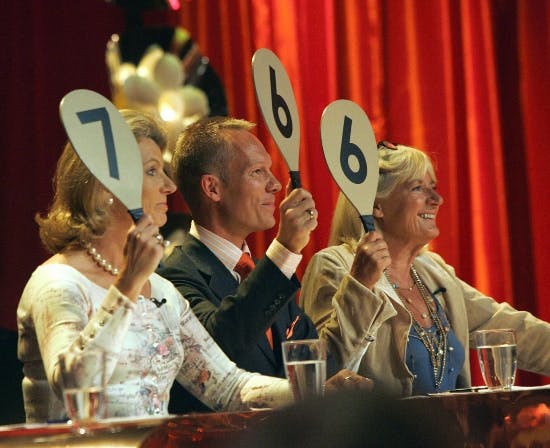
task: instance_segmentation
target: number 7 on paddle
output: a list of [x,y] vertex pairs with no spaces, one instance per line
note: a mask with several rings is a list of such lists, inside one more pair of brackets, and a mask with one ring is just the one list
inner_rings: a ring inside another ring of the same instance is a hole
[[112,103],[100,94],[89,90],[79,89],[71,92],[64,96],[60,103],[60,115],[67,134],[75,150],[80,158],[97,180],[126,206],[135,222],[143,215],[141,202],[143,174],[143,166],[141,156],[136,139],[122,116]]

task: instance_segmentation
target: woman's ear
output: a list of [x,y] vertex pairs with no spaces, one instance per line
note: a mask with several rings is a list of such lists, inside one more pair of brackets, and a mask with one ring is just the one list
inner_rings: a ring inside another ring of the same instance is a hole
[[383,217],[383,213],[381,204],[379,203],[375,203],[373,207],[373,216],[376,218],[381,218]]
[[205,196],[209,197],[212,201],[217,202],[221,199],[220,181],[218,177],[212,174],[206,174],[201,176],[200,185],[201,183],[201,188]]

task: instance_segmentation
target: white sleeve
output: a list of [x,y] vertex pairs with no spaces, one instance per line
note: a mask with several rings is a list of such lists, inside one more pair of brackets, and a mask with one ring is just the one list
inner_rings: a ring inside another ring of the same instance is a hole
[[182,314],[180,328],[181,339],[184,346],[185,358],[181,369],[178,374],[177,379],[185,388],[213,410],[220,411],[246,410],[256,408],[273,408],[289,404],[294,400],[287,380],[248,372],[238,368],[225,354],[215,342],[193,313],[187,306]]
[[76,283],[55,280],[39,289],[33,298],[32,316],[43,363],[48,381],[59,395],[61,388],[60,376],[58,369],[58,355],[62,352],[90,350],[96,348],[105,349],[109,353],[107,369],[108,377],[116,367],[117,355],[121,349],[121,344],[131,320],[133,304],[113,286],[109,289],[100,309],[93,314],[91,303],[84,290]]

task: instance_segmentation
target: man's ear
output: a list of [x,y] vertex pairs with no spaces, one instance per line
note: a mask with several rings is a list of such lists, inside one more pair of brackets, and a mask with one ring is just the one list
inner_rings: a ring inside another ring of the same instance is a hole
[[220,179],[216,176],[212,174],[203,174],[200,181],[202,192],[213,201],[217,202],[221,200],[221,189],[220,187],[221,183]]
[[381,204],[379,203],[375,203],[373,207],[373,216],[376,218],[381,218],[383,217],[383,213]]

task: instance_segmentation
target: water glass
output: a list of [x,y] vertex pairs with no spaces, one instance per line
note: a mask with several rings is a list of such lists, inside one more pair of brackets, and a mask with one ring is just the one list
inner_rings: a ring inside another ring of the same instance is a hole
[[323,396],[326,378],[326,346],[325,341],[317,339],[310,339],[308,340],[301,340],[287,341],[282,343],[283,360],[285,367],[286,375],[289,381],[296,401],[302,400],[314,396]]
[[475,333],[476,344],[479,362],[485,383],[488,388],[496,390],[500,389],[505,390],[510,390],[514,384],[517,367],[517,355],[515,331],[511,329],[496,329],[492,330],[483,330]]
[[106,353],[101,350],[90,350],[82,352],[67,352],[59,355],[59,364],[63,386],[63,392],[65,408],[76,432],[83,434],[88,433],[97,420],[105,417],[106,410],[104,392],[106,381]]

